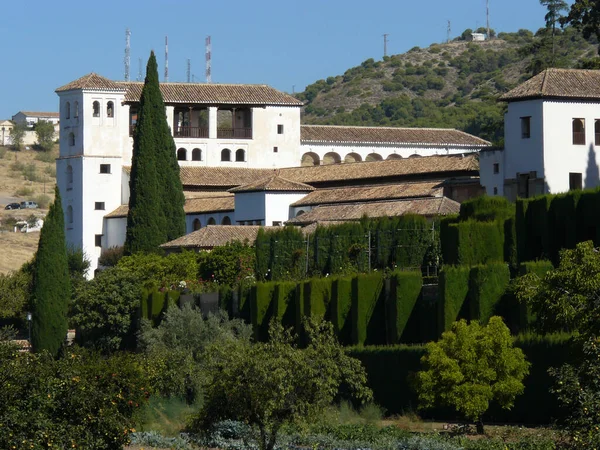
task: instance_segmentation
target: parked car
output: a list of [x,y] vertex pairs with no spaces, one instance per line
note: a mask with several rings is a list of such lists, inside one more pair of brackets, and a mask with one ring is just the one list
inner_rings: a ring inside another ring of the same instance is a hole
[[38,204],[36,202],[30,201],[25,201],[20,203],[20,209],[37,208],[38,208]]
[[18,203],[9,203],[9,204],[5,206],[5,210],[21,209],[20,208],[20,204]]

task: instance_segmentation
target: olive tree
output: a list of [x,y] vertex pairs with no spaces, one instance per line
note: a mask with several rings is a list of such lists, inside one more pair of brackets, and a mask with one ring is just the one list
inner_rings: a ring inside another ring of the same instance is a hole
[[54,125],[48,121],[43,121],[41,120],[36,123],[35,127],[35,131],[39,147],[46,151],[51,150],[53,145],[54,139]]
[[420,410],[438,406],[450,406],[467,419],[476,422],[479,434],[484,432],[482,417],[493,400],[503,408],[509,409],[513,406],[515,398],[524,392],[523,380],[529,372],[529,365],[521,349],[514,347],[510,332],[499,316],[493,316],[485,327],[476,322],[467,323],[464,319],[454,323],[451,330],[443,333],[439,341],[427,344],[426,353],[421,360],[423,368],[416,375],[416,385]]
[[270,326],[270,338],[268,342],[252,344],[248,342],[232,341],[214,345],[208,352],[208,372],[214,375],[205,387],[205,406],[193,423],[193,428],[209,428],[212,424],[225,419],[239,420],[250,425],[261,450],[271,450],[275,446],[278,432],[284,424],[307,418],[331,404],[338,395],[340,386],[344,385],[359,402],[369,401],[373,395],[366,385],[366,372],[359,361],[347,355],[335,338],[332,325],[327,322],[306,324],[308,344],[303,350],[297,346],[293,334],[273,321]]

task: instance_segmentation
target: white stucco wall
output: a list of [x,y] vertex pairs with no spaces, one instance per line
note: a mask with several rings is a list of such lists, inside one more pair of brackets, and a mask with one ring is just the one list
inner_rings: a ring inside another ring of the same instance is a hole
[[273,226],[277,222],[282,225],[291,218],[290,213],[290,205],[295,202],[305,197],[309,192],[267,192],[265,198],[265,221],[264,225],[269,226]]
[[103,248],[107,248],[123,246],[125,242],[126,234],[127,217],[120,217],[118,218],[112,218],[104,219],[104,237]]
[[[600,160],[597,154],[600,149],[595,146],[594,132],[595,121],[600,119],[600,103],[592,103],[557,101],[545,101],[543,106],[544,122],[544,161],[546,181],[549,192],[556,193],[569,191],[569,173],[582,173],[583,188],[591,188],[600,185],[598,164]],[[572,122],[574,118],[585,119],[585,145],[574,145],[572,135]]]
[[[498,149],[496,150],[487,150],[479,152],[480,178],[480,183],[485,188],[486,194],[490,196],[499,195],[504,195],[504,149]],[[498,164],[498,173],[494,173],[494,164]]]

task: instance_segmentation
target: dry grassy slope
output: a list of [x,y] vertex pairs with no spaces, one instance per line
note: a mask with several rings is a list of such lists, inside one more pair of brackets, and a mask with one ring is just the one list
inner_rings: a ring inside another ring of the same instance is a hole
[[[48,211],[44,209],[16,210],[4,210],[5,205],[11,201],[40,200],[40,196],[46,195],[48,201],[52,202],[54,197],[55,175],[55,164],[51,159],[56,157],[58,153],[57,147],[54,149],[50,158],[44,157],[48,162],[39,160],[40,156],[39,152],[32,150],[25,150],[18,152],[0,146],[0,229],[2,221],[6,225],[6,219],[12,217],[18,220],[24,220],[32,214],[43,216]],[[24,263],[30,260],[36,251],[40,233],[15,233],[3,230],[0,234],[0,273],[6,273],[18,269]],[[36,181],[28,181],[20,167],[25,167],[31,179],[35,177]]]
[[[433,44],[427,48],[415,48],[406,53],[392,56],[386,61],[380,62],[377,67],[373,69],[374,76],[367,77],[359,76],[348,82],[343,82],[343,76],[337,76],[329,90],[321,91],[312,102],[311,106],[316,109],[323,109],[328,112],[320,117],[321,119],[331,116],[342,106],[347,113],[364,104],[377,105],[384,99],[405,95],[412,98],[417,97],[428,99],[440,99],[447,95],[453,95],[458,92],[456,87],[459,74],[457,68],[451,66],[448,61],[468,51],[469,46],[476,45],[485,51],[501,52],[505,50],[517,50],[522,44],[496,39],[489,41],[473,43],[464,41],[459,41],[442,44]],[[397,91],[383,91],[383,85],[384,81],[392,81],[394,72],[398,69],[398,65],[393,62],[401,62],[404,67],[408,62],[415,66],[421,66],[427,62],[433,63],[433,67],[437,67],[441,62],[448,69],[448,73],[442,77],[445,82],[445,87],[441,90],[428,89],[422,94],[418,94],[407,88]],[[520,58],[517,62],[511,63],[501,69],[501,73],[504,80],[511,88],[521,82],[528,60]],[[580,51],[587,57],[594,56],[596,51],[595,46],[584,44]],[[318,116],[309,113],[304,116],[305,122],[309,123]],[[486,80],[481,83],[489,86],[491,90],[496,91],[492,80]],[[468,80],[472,78],[473,74],[469,74]]]

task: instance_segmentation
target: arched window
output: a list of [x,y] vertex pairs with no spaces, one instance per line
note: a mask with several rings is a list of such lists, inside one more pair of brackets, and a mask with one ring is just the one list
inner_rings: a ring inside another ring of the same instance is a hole
[[179,148],[177,151],[177,160],[182,161],[186,161],[187,159],[187,150],[184,148]]
[[572,123],[572,133],[573,131],[572,141],[573,145],[585,145],[585,119],[575,118]]
[[73,222],[73,210],[72,206],[69,205],[67,208],[67,224],[72,224]]
[[197,230],[201,229],[201,224],[200,220],[196,218],[193,222],[193,231],[197,231]]
[[202,153],[201,149],[197,148],[194,148],[192,151],[192,161],[201,161],[202,157]]
[[387,160],[398,160],[402,159],[402,156],[398,154],[393,153],[393,154],[388,155]]
[[336,164],[341,162],[341,158],[338,153],[333,152],[329,152],[324,155],[324,156],[322,161],[324,166],[325,165]]
[[357,153],[352,152],[352,153],[347,154],[344,159],[344,162],[347,163],[351,163],[360,162],[362,161],[362,157]]
[[303,210],[298,210],[296,214],[296,217],[298,217],[305,213],[305,211]]
[[227,216],[226,216],[222,219],[221,224],[224,225],[231,225],[231,219]]
[[238,149],[236,152],[236,162],[244,162],[245,160],[245,151],[242,149]]
[[215,225],[216,223],[215,219],[212,217],[210,217],[207,222],[207,225]]
[[301,161],[301,166],[316,166],[320,165],[320,159],[318,155],[316,153],[312,152],[308,152],[304,154],[303,155]]
[[370,153],[372,154],[367,155],[365,159],[365,161],[369,162],[374,161],[380,161],[383,159],[380,154],[374,153]]
[[74,146],[75,144],[75,138],[74,133],[70,132],[68,138],[68,142],[69,146]]
[[408,157],[410,158],[419,158],[422,156],[417,154],[413,154]]
[[72,189],[73,181],[73,170],[71,165],[68,165],[67,168],[66,172],[67,184],[67,189]]
[[79,105],[78,101],[75,101],[74,104],[74,118],[79,118]]
[[221,161],[231,161],[231,151],[228,149],[223,149],[221,152]]
[[100,104],[98,101],[94,101],[93,104],[93,117],[100,117]]
[[107,102],[107,117],[111,118],[114,117],[114,104],[112,101],[108,101],[110,102]]
[[70,102],[66,102],[65,109],[65,117],[66,119],[70,119]]

